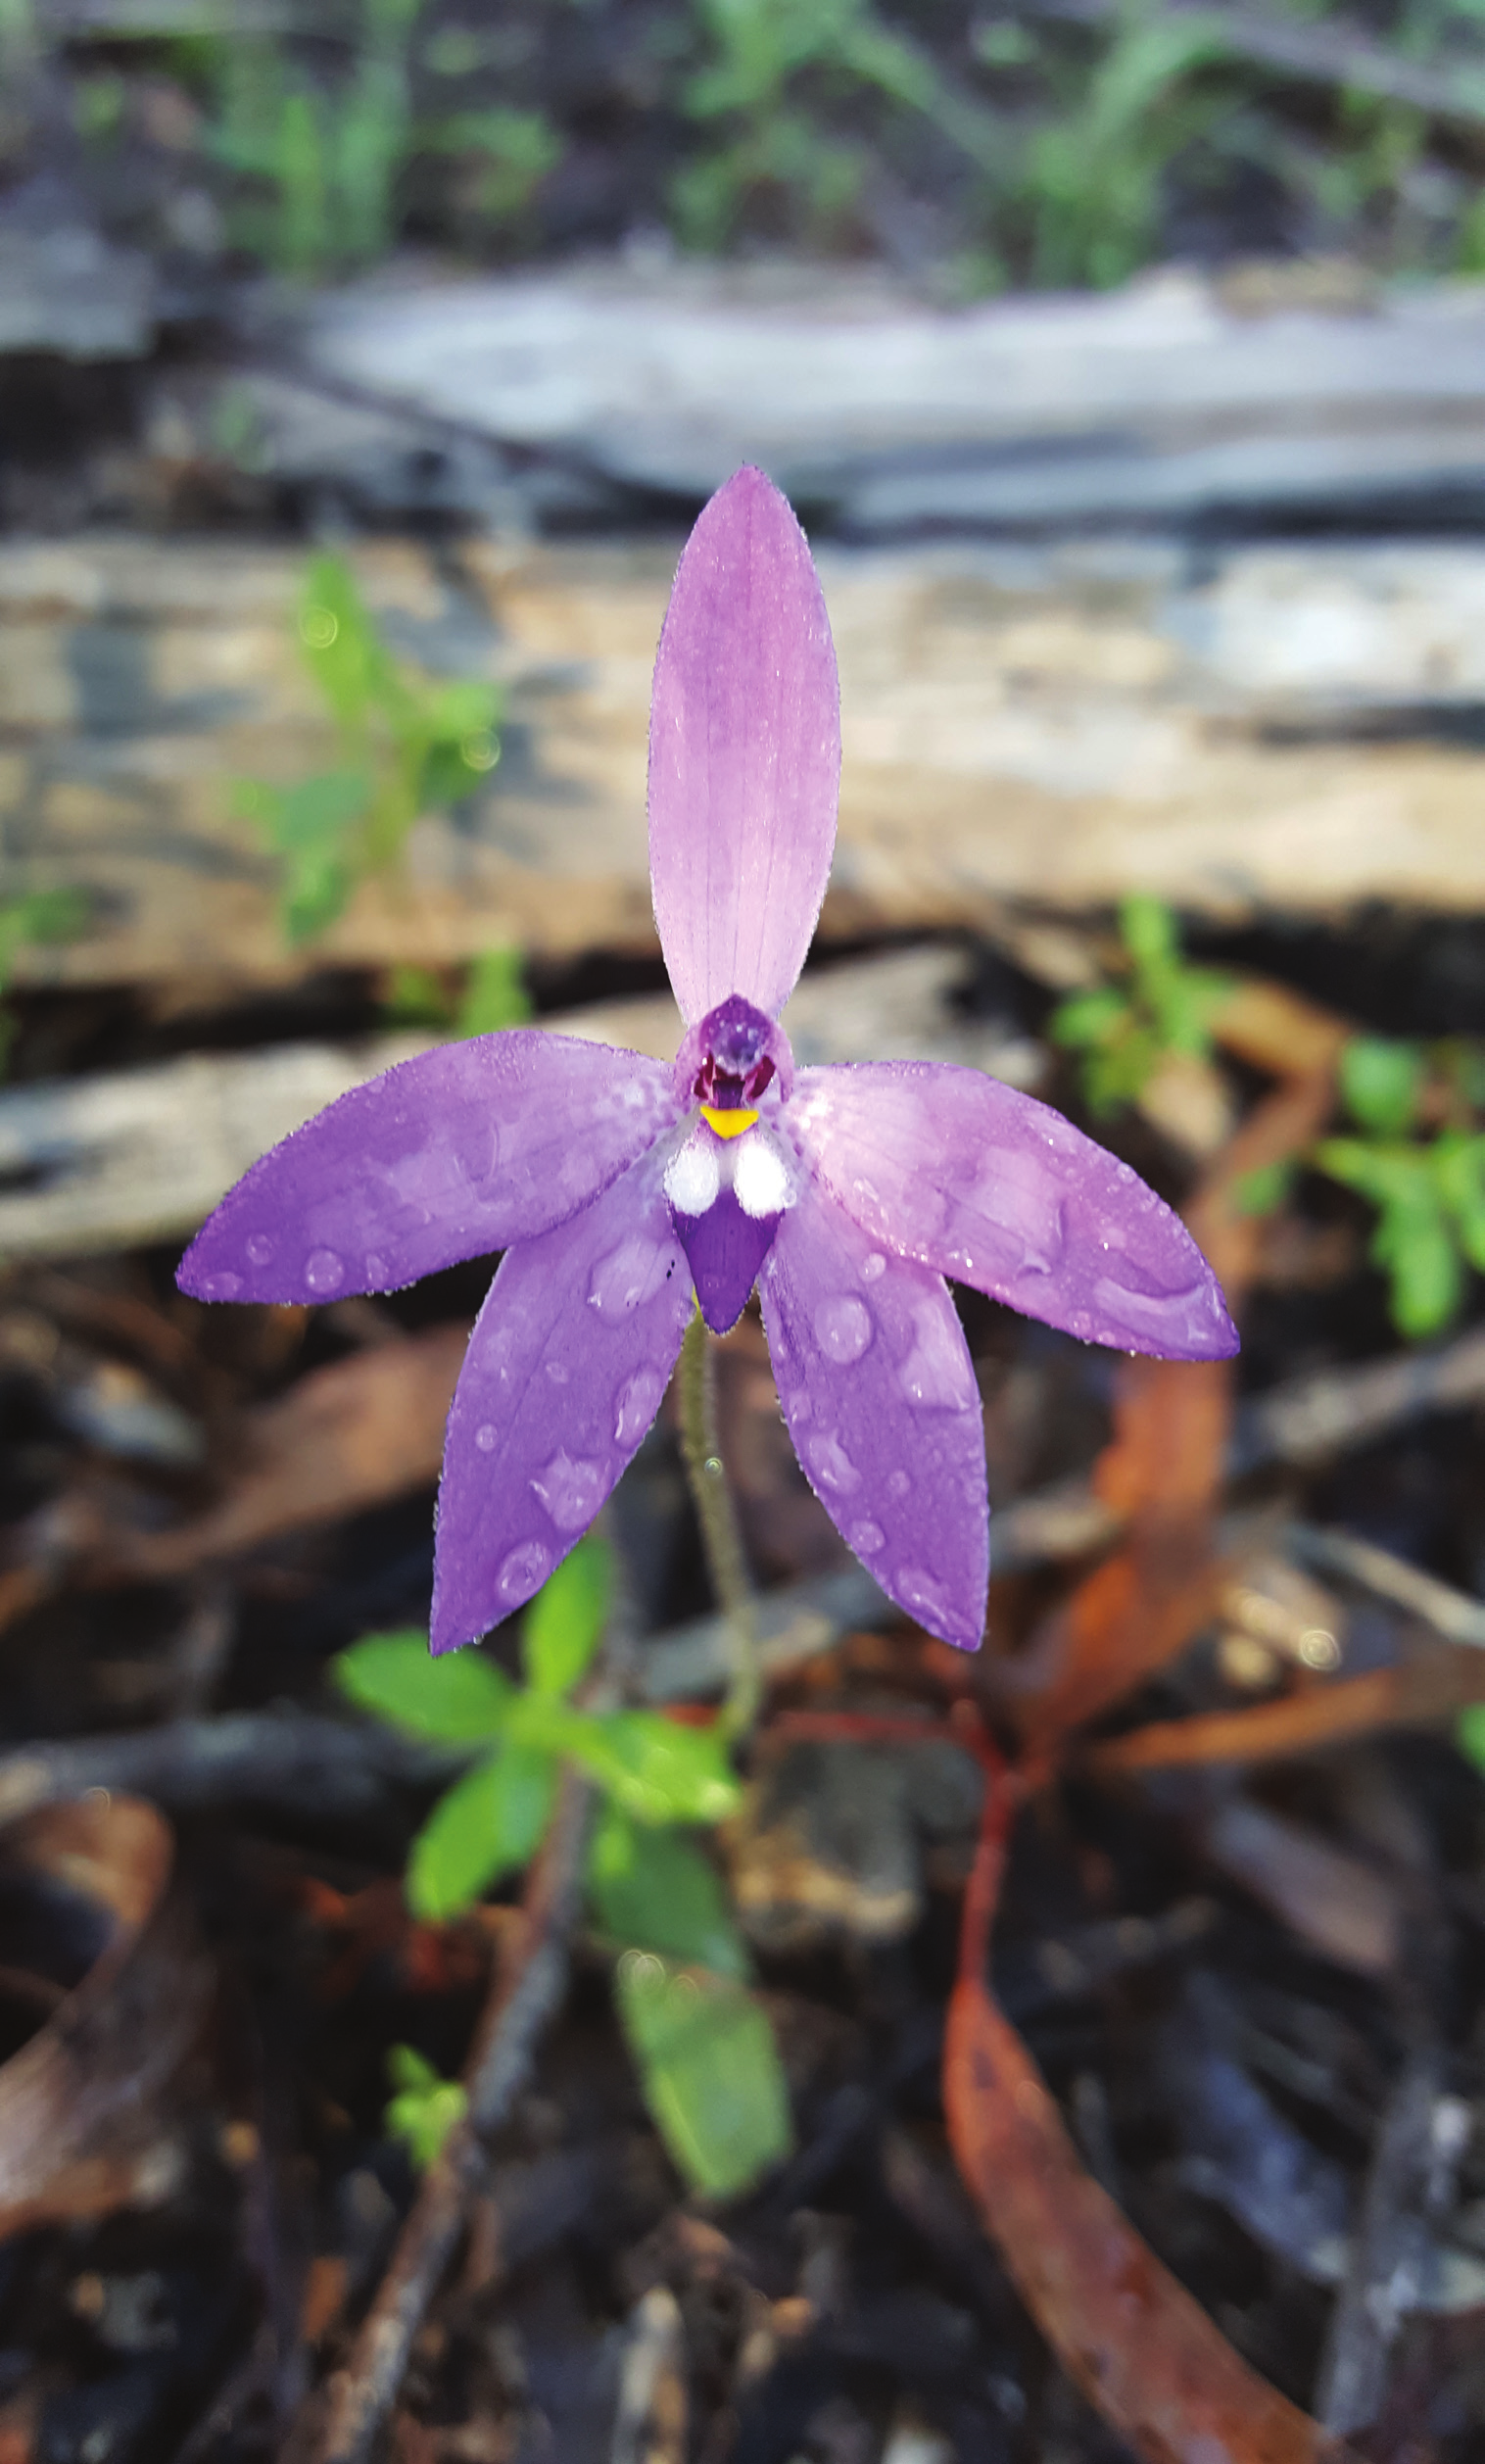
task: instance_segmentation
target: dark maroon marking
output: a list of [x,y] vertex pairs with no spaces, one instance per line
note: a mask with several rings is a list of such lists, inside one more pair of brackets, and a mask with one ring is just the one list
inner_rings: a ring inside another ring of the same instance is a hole
[[677,1091],[683,1102],[697,1101],[719,1110],[751,1108],[777,1077],[781,1095],[788,1096],[792,1075],[788,1039],[774,1023],[740,996],[733,995],[719,1005],[687,1036],[677,1060]]

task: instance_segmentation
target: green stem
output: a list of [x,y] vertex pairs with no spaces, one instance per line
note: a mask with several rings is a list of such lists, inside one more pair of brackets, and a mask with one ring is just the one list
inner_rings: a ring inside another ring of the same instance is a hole
[[677,1375],[682,1452],[714,1595],[729,1626],[732,1648],[732,1670],[720,1717],[725,1734],[736,1737],[746,1735],[756,1717],[761,1690],[753,1622],[753,1599],[734,1495],[726,1475],[718,1434],[714,1359],[706,1328],[698,1310],[693,1317],[683,1339]]

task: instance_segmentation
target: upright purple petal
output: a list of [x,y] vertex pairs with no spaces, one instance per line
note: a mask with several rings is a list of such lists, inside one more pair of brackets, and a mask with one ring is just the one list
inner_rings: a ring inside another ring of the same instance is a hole
[[524,1028],[438,1047],[347,1093],[257,1162],[216,1209],[181,1262],[180,1287],[204,1300],[316,1302],[344,1294],[398,1288],[434,1270],[545,1232],[588,1204],[678,1117],[668,1067],[639,1054]]
[[507,1250],[474,1330],[450,1414],[439,1506],[431,1640],[434,1652],[448,1651],[479,1634],[529,1600],[589,1525],[651,1425],[675,1362],[693,1304],[692,1280],[670,1220],[657,1158],[647,1154],[589,1207],[549,1232]]
[[988,1569],[988,1517],[982,1409],[968,1350],[950,1296],[940,1277],[876,1243],[817,1183],[784,1215],[758,1281],[778,1390],[796,1452],[817,1494],[844,1538],[888,1596],[934,1634],[963,1648],[978,1648],[983,1631]]
[[679,1007],[693,1025],[734,992],[776,1018],[800,971],[823,900],[835,839],[840,752],[837,668],[826,609],[807,545],[788,503],[759,470],[744,466],[708,502],[683,554],[661,636],[655,668],[649,745],[649,852],[655,917]]
[[789,1122],[827,1185],[872,1238],[1079,1337],[1168,1358],[1221,1358],[1236,1352],[1239,1343],[1216,1278],[1180,1220],[1132,1171],[1045,1105],[967,1067],[901,1061],[800,1071]]

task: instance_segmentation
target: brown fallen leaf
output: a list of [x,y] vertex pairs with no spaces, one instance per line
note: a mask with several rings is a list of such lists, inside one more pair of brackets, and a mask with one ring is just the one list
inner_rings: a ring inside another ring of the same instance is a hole
[[960,1976],[949,2005],[943,2070],[945,2111],[955,2159],[1028,2308],[1068,2372],[1104,2418],[1147,2464],[1342,2464],[1348,2452],[1247,2364],[1201,2306],[1168,2270],[1083,2167],[1039,2071],[983,1982],[987,1941],[1003,1869],[1012,1791],[992,1783],[986,1820],[966,1904]]
[[[1116,1380],[1113,1439],[1095,1468],[1094,1485],[1101,1502],[1128,1521],[1126,1541],[1039,1624],[1020,1658],[996,1666],[991,1681],[1034,1750],[1045,1752],[1072,1727],[1087,1722],[1173,1660],[1215,1612],[1229,1572],[1213,1556],[1212,1529],[1222,1481],[1231,1420],[1231,1362],[1174,1362],[1141,1357],[1121,1362]],[[1189,1225],[1235,1308],[1252,1279],[1260,1254],[1260,1221],[1243,1210],[1241,1185],[1251,1172],[1309,1150],[1333,1100],[1329,1071],[1316,1070],[1280,1085],[1244,1123],[1187,1209]]]
[[1260,1705],[1150,1724],[1091,1747],[1086,1764],[1101,1775],[1206,1764],[1258,1763],[1316,1752],[1382,1726],[1430,1723],[1485,1697],[1485,1655],[1466,1646],[1420,1651],[1415,1658],[1360,1676],[1317,1685]]
[[286,1532],[347,1516],[434,1481],[441,1464],[446,1420],[468,1338],[468,1329],[451,1325],[362,1351],[305,1376],[282,1397],[248,1416],[248,1463],[219,1503],[186,1524],[159,1533],[120,1532],[111,1535],[92,1570],[98,1578],[163,1579],[240,1553]]
[[174,1851],[171,1828],[155,1809],[141,1801],[95,1790],[82,1799],[37,1810],[0,1835],[0,1867],[13,1889],[29,1882],[78,1898],[109,1925],[108,1940],[83,1976],[0,2069],[0,2234],[41,2223],[103,2215],[123,2204],[160,2196],[173,2176],[176,2156],[170,2108],[174,2082],[203,2013],[210,1979],[182,1906],[169,1892]]

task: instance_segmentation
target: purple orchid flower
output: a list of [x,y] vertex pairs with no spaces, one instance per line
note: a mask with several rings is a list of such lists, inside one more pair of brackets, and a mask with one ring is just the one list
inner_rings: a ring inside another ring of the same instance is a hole
[[1088,1340],[1183,1359],[1226,1357],[1238,1344],[1217,1281],[1180,1221],[1132,1172],[1046,1106],[969,1068],[914,1062],[796,1069],[779,1020],[812,939],[832,860],[839,769],[838,688],[827,610],[804,538],[787,503],[758,469],[742,468],[706,505],[682,556],[657,653],[650,731],[649,838],[654,909],[669,975],[688,1029],[674,1064],[532,1029],[500,1032],[419,1055],[341,1098],[257,1163],[216,1210],[181,1263],[180,1286],[201,1299],[304,1302],[394,1288],[471,1255],[505,1252],[473,1332],[451,1411],[439,1506],[431,1648],[454,1649],[527,1602],[591,1522],[653,1422],[695,1302],[717,1333],[735,1325],[756,1281],[785,1417],[809,1481],[842,1535],[890,1598],[933,1632],[965,1648],[981,1642],[989,1575],[984,1443],[977,1382],[946,1275]]

